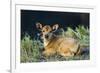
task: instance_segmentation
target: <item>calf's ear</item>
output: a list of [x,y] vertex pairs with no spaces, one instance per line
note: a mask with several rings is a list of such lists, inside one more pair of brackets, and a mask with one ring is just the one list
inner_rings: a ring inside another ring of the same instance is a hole
[[38,22],[36,24],[36,28],[41,29],[42,29],[42,24]]
[[60,27],[58,26],[60,25],[57,24],[53,25],[52,29],[55,30],[56,30]]

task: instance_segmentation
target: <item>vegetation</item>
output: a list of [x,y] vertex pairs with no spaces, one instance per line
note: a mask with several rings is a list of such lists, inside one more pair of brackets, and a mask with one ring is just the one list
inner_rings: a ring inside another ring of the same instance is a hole
[[55,61],[64,61],[68,60],[66,61],[73,60],[88,60],[89,58],[89,29],[84,27],[85,26],[79,26],[75,28],[77,29],[73,30],[72,28],[68,27],[66,32],[65,30],[64,33],[64,37],[71,37],[76,39],[80,42],[81,48],[82,50],[83,48],[83,53],[80,55],[72,57],[65,57],[67,58],[63,57],[62,57],[58,55],[57,54],[52,56],[48,58],[47,58],[42,55],[42,51],[41,51],[43,48],[43,43],[40,42],[40,40],[37,40],[33,38],[33,40],[27,33],[21,40],[21,61],[22,63],[31,62],[40,62]]
[[25,35],[25,36],[21,41],[21,62],[38,62],[41,55],[39,49],[41,48],[41,44],[39,40],[35,40],[35,39],[32,40],[29,35]]
[[71,37],[76,39],[79,40],[80,44],[82,45],[80,46],[89,47],[89,29],[84,27],[85,26],[79,26],[75,28],[77,29],[73,30],[72,28],[68,27],[67,29],[68,29],[65,33],[65,37]]

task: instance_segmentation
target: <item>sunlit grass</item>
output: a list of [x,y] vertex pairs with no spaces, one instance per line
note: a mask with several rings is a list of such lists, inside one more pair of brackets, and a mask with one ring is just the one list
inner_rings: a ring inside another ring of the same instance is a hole
[[33,40],[35,39],[32,40],[29,35],[25,35],[25,36],[21,41],[21,62],[38,62],[39,60],[39,58],[41,55],[40,51],[39,51],[41,44],[39,40]]
[[68,29],[65,33],[65,37],[71,37],[77,39],[80,43],[80,45],[85,47],[89,47],[90,38],[89,40],[90,36],[89,38],[89,29],[84,27],[85,26],[79,26],[75,28],[77,29],[73,30],[72,28],[68,27],[67,29]]

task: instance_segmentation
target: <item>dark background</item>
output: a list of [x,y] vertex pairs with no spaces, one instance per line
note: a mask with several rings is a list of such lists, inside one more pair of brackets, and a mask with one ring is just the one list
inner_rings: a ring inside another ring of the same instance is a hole
[[89,28],[89,13],[83,13],[69,12],[60,12],[56,11],[58,12],[50,11],[41,11],[27,10],[21,10],[21,38],[26,34],[24,33],[28,33],[32,38],[35,37],[36,37],[38,31],[37,30],[35,25],[38,21],[39,22],[44,25],[50,25],[59,24],[61,28],[64,28],[64,30],[68,30],[65,28],[70,27],[74,29],[79,25],[84,25],[84,26]]

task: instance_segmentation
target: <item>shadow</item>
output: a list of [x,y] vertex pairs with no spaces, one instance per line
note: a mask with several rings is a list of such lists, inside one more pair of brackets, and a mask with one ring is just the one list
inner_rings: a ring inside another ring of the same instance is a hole
[[5,71],[11,73],[11,70],[9,69]]

